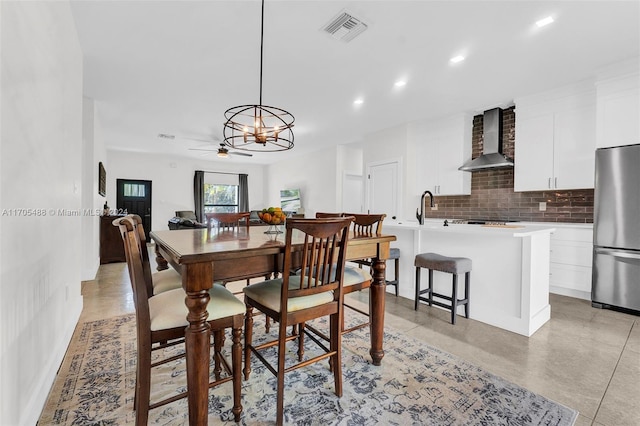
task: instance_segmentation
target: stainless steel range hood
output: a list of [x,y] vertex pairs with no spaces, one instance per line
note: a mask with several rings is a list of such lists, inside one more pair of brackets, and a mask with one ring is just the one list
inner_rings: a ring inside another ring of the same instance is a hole
[[510,158],[502,154],[502,109],[498,108],[494,108],[483,113],[483,132],[484,146],[482,155],[474,159],[467,162],[458,169],[471,172],[495,169],[510,168],[514,166],[514,161]]

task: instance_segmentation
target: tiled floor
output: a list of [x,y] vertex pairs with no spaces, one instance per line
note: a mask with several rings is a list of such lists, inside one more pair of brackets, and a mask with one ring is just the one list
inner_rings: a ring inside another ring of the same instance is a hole
[[[640,318],[622,313],[591,308],[590,302],[551,294],[552,319],[529,338],[460,317],[454,327],[448,322],[449,314],[445,311],[423,305],[417,312],[413,310],[413,301],[396,297],[389,293],[387,297],[385,323],[418,339],[463,358],[495,374],[579,411],[578,425],[603,425],[607,426],[640,425]],[[80,321],[91,321],[134,311],[126,263],[101,265],[95,281],[83,282],[84,308]],[[367,292],[352,297],[366,304]],[[399,285],[413,286],[412,282],[403,282]]]

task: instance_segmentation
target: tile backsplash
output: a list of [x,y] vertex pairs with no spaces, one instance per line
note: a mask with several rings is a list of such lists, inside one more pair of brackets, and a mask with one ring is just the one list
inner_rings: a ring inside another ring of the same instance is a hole
[[[503,169],[477,172],[472,173],[472,184],[471,195],[453,196],[436,196],[435,201],[438,205],[438,210],[430,210],[427,204],[425,216],[433,218],[470,219],[468,218],[526,221],[537,222],[560,222],[593,223],[594,189],[533,191],[529,192],[514,192],[514,169]],[[517,166],[514,149],[515,135],[515,106],[503,110],[503,153],[515,160]],[[482,135],[483,115],[477,115],[473,121],[472,148],[472,157],[476,158],[481,154],[483,139]],[[546,211],[540,211],[540,202],[546,203]]]

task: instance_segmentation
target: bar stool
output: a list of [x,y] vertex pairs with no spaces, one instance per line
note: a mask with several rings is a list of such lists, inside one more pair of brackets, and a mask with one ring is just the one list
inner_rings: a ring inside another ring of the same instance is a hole
[[[394,280],[386,280],[386,285],[391,285],[395,287],[395,295],[398,296],[399,270],[400,248],[390,248],[389,256],[387,260],[394,260]],[[371,259],[360,259],[352,262],[358,264],[361,269],[363,265],[371,267],[372,265]]]
[[399,271],[400,248],[390,248],[389,260],[392,259],[394,260],[394,280],[386,280],[386,285],[393,285],[395,288],[395,292],[396,298],[398,295]]
[[[425,253],[416,255],[414,264],[416,268],[415,304],[414,311],[418,309],[419,300],[427,302],[429,306],[436,305],[451,310],[451,323],[455,325],[457,307],[464,304],[465,317],[469,318],[468,310],[469,296],[470,272],[472,268],[472,263],[471,259],[460,257],[449,257],[434,253]],[[453,274],[452,288],[452,292],[451,296],[441,294],[433,292],[433,270]],[[465,273],[465,299],[458,299],[457,292],[457,288],[458,274]],[[429,288],[422,290],[420,288],[420,274],[421,268],[428,269],[429,275]],[[433,300],[433,296],[443,299],[448,300],[450,304]],[[428,292],[428,297],[422,297],[420,296]]]

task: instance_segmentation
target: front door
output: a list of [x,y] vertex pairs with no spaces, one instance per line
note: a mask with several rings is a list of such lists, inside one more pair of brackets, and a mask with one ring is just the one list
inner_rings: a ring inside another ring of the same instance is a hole
[[141,180],[137,180],[117,179],[117,207],[118,211],[125,211],[130,214],[138,214],[141,218],[147,241],[149,241],[149,233],[151,229],[151,181]]

